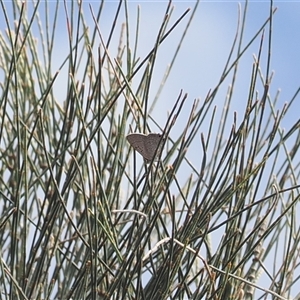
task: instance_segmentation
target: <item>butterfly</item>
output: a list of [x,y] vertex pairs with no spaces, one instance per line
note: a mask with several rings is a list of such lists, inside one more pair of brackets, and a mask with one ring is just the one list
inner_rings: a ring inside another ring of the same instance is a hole
[[162,138],[162,135],[160,134],[155,133],[151,133],[147,135],[138,133],[133,133],[126,136],[126,137],[131,146],[138,152],[142,155],[146,162],[147,163],[151,162],[152,160],[157,161],[160,154],[162,150],[162,142],[160,142]]

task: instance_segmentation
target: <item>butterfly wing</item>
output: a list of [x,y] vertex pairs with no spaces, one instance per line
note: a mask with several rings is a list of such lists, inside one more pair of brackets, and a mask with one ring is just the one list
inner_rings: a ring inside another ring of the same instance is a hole
[[[158,161],[158,158],[162,149],[162,143],[160,143],[162,136],[161,134],[154,133],[150,133],[147,137],[146,141],[147,145],[146,149],[149,151],[149,157],[151,157],[150,161],[151,160],[152,160],[155,154],[155,156],[154,161]],[[157,149],[158,147],[159,145],[159,149]]]
[[128,141],[134,149],[142,155],[147,162],[150,162],[153,158],[155,153],[155,151],[157,155],[156,155],[155,159],[157,162],[157,157],[159,154],[161,150],[156,151],[158,145],[161,138],[161,134],[151,133],[148,135],[141,134],[137,133],[133,133],[126,136],[126,137]]
[[[145,145],[145,139],[147,136],[142,134],[134,133],[126,136],[126,137],[128,141],[134,149],[138,152],[147,160],[149,160],[149,156],[146,150]],[[151,161],[151,158],[150,159]]]

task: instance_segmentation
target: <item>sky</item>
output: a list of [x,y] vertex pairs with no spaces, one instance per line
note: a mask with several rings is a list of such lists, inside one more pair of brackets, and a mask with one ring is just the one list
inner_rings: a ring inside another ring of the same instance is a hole
[[[204,99],[209,91],[215,87],[219,80],[232,45],[237,29],[239,2],[241,9],[241,15],[245,6],[245,1],[200,1],[170,74],[160,95],[157,107],[154,109],[155,117],[163,128],[167,113],[166,107],[172,107],[181,89],[189,95],[190,107],[194,99]],[[277,9],[273,19],[273,29],[271,69],[274,73],[269,93],[273,98],[280,89],[278,104],[280,108],[291,99],[299,85],[300,59],[299,61],[300,42],[299,23],[300,1],[274,1],[274,5]],[[128,11],[130,22],[129,28],[131,45],[134,46],[136,23],[138,7],[140,12],[138,55],[142,60],[152,48],[165,13],[168,1],[128,1]],[[192,9],[166,40],[160,45],[149,97],[151,102],[155,97],[160,86],[161,81],[168,67],[172,60],[183,31],[192,14],[197,1],[172,1],[173,8],[169,23],[168,29],[188,8]],[[247,98],[251,75],[252,65],[254,61],[253,55],[258,56],[261,35],[259,35],[240,60],[235,94],[232,111],[242,112]],[[242,47],[247,44],[269,16],[270,1],[250,1],[248,3],[245,30]],[[56,31],[57,42],[54,48],[53,73],[56,72],[68,53],[66,17],[63,2],[61,2],[58,17],[58,25]],[[98,25],[106,41],[119,1],[108,1],[104,1],[103,12]],[[89,28],[94,28],[94,23],[91,13],[90,6],[96,12],[99,8],[99,1],[83,1],[83,11]],[[119,33],[125,18],[124,5],[116,25],[116,32],[111,42],[110,52],[113,58],[115,46],[119,43]],[[261,63],[262,71],[265,75],[266,67],[268,37],[268,26],[266,30]],[[223,84],[222,90],[219,94],[220,112],[230,82]],[[48,13],[50,27],[54,16],[55,1],[48,1]],[[45,23],[45,2],[41,0],[40,9],[41,23]],[[298,116],[294,114],[286,118],[283,124],[288,128]],[[60,94],[66,87],[63,83],[57,82],[56,87]],[[0,30],[4,32],[7,27],[2,16],[0,22]],[[6,0],[6,7],[8,15],[12,12]],[[71,2],[67,2],[69,16],[71,13]],[[29,16],[32,9],[29,0],[28,4]],[[262,87],[258,92],[262,93]]]
[[[204,99],[209,91],[215,87],[220,78],[237,30],[238,6],[240,2],[241,15],[245,6],[245,1],[200,1],[185,38],[179,52],[171,73],[160,96],[157,107],[154,111],[156,119],[161,121],[162,127],[167,113],[166,107],[171,108],[181,89],[189,95],[190,103],[197,98]],[[279,109],[289,101],[299,87],[300,59],[299,61],[300,42],[299,23],[300,1],[274,1],[274,5],[277,9],[273,19],[273,28],[271,69],[274,73],[270,89],[270,94],[273,99],[280,89],[278,104]],[[138,53],[142,59],[153,46],[167,6],[167,1],[128,1],[129,15],[132,21],[130,30],[132,41],[134,40],[135,23],[138,5],[140,9],[140,32]],[[174,9],[170,19],[169,27],[187,8],[191,8],[190,12],[160,47],[149,99],[154,99],[164,74],[172,59],[179,41],[196,3],[195,1],[173,1]],[[258,56],[261,36],[260,34],[240,60],[236,91],[232,107],[232,111],[242,112],[247,98],[253,62],[253,55]],[[252,38],[269,16],[270,1],[249,1],[248,6],[242,46],[246,45]],[[118,2],[114,1],[107,1],[104,6],[104,13],[99,25],[105,37],[106,28],[110,28]],[[268,36],[268,27],[266,27],[261,63],[262,73],[265,74],[267,58]],[[219,93],[220,111],[227,92],[229,82],[223,85],[223,91]],[[289,127],[299,115],[287,117],[282,125]],[[121,28],[121,17],[116,27]],[[259,92],[262,96],[262,85]],[[92,7],[98,6],[92,2]]]

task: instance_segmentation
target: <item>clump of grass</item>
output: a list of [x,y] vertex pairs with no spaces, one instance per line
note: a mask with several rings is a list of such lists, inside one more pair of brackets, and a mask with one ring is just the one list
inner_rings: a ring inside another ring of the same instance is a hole
[[[247,299],[272,296],[277,299],[288,299],[293,295],[298,284],[298,224],[296,218],[298,203],[298,164],[293,164],[299,148],[299,119],[285,134],[280,125],[296,96],[279,111],[268,92],[271,81],[269,62],[265,75],[261,73],[260,62],[263,40],[249,77],[250,86],[243,98],[248,100],[241,122],[229,114],[239,61],[243,59],[244,52],[265,30],[269,35],[267,54],[271,48],[273,7],[269,18],[245,48],[241,47],[242,33],[237,35],[222,76],[203,101],[188,102],[189,96],[180,87],[173,107],[166,107],[166,122],[159,125],[151,111],[150,91],[160,47],[177,29],[182,20],[192,20],[197,7],[184,11],[178,19],[173,18],[171,5],[168,6],[155,42],[144,57],[138,58],[138,25],[133,45],[128,38],[133,21],[128,16],[127,2],[119,2],[107,40],[103,37],[100,24],[103,13],[103,1],[98,9],[71,2],[50,7],[48,2],[29,3],[0,3],[7,29],[0,34],[0,64],[2,73],[0,145],[1,149],[1,194],[2,200],[0,226],[1,248],[1,298],[28,299]],[[124,138],[131,131],[147,133],[151,131],[163,133],[163,152],[159,163],[144,164]],[[62,11],[68,30],[68,51],[60,59],[61,65],[55,70],[54,56]],[[217,120],[214,104],[220,88],[228,76],[232,77],[222,116]],[[201,152],[196,165],[189,159],[192,144],[197,142]],[[185,126],[177,125],[184,107],[190,111]],[[115,23],[123,17],[121,8],[125,16],[123,29],[119,33]],[[117,51],[112,45],[114,36],[120,36]],[[206,132],[199,131],[204,120],[210,124]],[[85,15],[91,16],[93,26],[88,28]],[[242,17],[238,33],[245,21]],[[165,80],[173,68],[169,68]],[[184,42],[184,32],[180,43]]]

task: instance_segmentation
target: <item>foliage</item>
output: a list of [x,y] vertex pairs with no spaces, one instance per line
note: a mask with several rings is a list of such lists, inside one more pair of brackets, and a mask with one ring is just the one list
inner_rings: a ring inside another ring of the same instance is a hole
[[[289,299],[299,283],[298,226],[297,222],[299,166],[293,164],[299,148],[299,120],[285,133],[280,125],[297,95],[279,111],[269,93],[273,8],[271,4],[269,17],[247,46],[242,46],[246,7],[240,20],[235,39],[221,78],[202,101],[188,102],[189,97],[180,86],[173,107],[166,107],[166,124],[160,124],[152,111],[160,97],[160,89],[155,103],[149,97],[155,74],[154,69],[160,54],[160,47],[176,32],[183,19],[188,21],[173,58],[174,63],[199,3],[175,19],[173,7],[169,4],[154,43],[148,46],[149,51],[139,59],[139,27],[142,22],[138,17],[136,24],[129,16],[127,2],[120,1],[111,23],[110,32],[105,40],[100,24],[105,2],[100,2],[98,9],[73,2],[1,2],[2,15],[7,27],[6,32],[1,28],[0,45],[0,63],[4,78],[1,85],[1,158],[1,217],[0,221],[1,251],[1,299],[255,299],[272,296],[277,299]],[[238,66],[246,50],[260,37],[261,45],[250,76],[249,91],[243,95],[246,104],[241,123],[228,114],[234,95]],[[125,138],[130,131],[148,133],[154,131],[163,133],[163,150],[159,163],[144,164]],[[55,49],[61,26],[59,22],[63,11],[70,40],[61,41],[61,65],[56,69]],[[225,84],[225,78],[231,82],[220,118],[216,116],[216,103],[219,99],[219,91]],[[197,164],[188,158],[195,143],[199,147]],[[260,70],[262,53],[269,54],[265,74]],[[178,123],[184,108],[190,111],[184,126]],[[126,22],[119,33],[116,24],[123,14]],[[172,70],[172,64],[161,81],[161,90]],[[205,120],[209,124],[207,132],[199,131]],[[117,51],[112,41],[115,36],[120,37]],[[93,28],[87,25],[87,14],[92,19]],[[133,26],[137,26],[133,41],[131,35]]]

